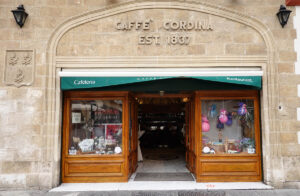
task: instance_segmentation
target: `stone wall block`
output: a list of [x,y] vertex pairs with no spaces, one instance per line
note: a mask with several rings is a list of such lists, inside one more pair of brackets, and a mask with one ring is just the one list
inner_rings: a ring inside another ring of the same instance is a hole
[[292,63],[279,63],[278,66],[278,72],[281,73],[294,73],[295,69],[294,64]]
[[234,38],[232,34],[233,33],[227,32],[214,32],[209,34],[212,34],[212,40],[213,44],[217,44],[221,42],[226,43],[232,43]]
[[25,188],[26,182],[26,175],[24,174],[0,174],[0,188],[6,188],[4,189],[11,188]]
[[255,45],[249,44],[251,45],[246,46],[246,54],[249,55],[262,55],[267,54],[266,48],[265,45]]
[[293,74],[281,74],[278,76],[279,82],[279,84],[284,85],[296,84],[300,83],[300,76]]
[[39,186],[45,188],[52,188],[51,185],[52,187],[52,182],[51,178],[52,180],[52,175],[49,173],[39,173]]
[[13,33],[12,35],[11,30],[7,29],[1,29],[0,32],[0,40],[5,40],[3,41],[9,40],[13,40]]
[[[194,44],[204,43],[208,43],[215,42],[217,40],[221,41],[221,38],[226,38],[226,35],[221,35],[219,34],[217,35],[211,32],[201,32],[199,33],[194,36],[192,42],[193,40]],[[228,40],[232,38],[228,36],[227,38]],[[226,41],[227,40],[222,40],[222,42]]]
[[101,7],[106,5],[109,3],[106,1],[92,0],[87,0],[89,1],[85,1],[84,4],[87,6],[92,6],[92,7],[96,6]]
[[[2,42],[1,41],[1,46],[3,50],[3,51],[7,49],[20,49],[20,45],[21,45],[19,41],[11,40],[6,40]],[[1,31],[0,33],[1,35]]]
[[280,141],[284,144],[297,144],[297,135],[296,133],[284,132],[285,133],[280,133]]
[[74,6],[83,6],[84,4],[84,0],[76,0],[78,1],[70,0],[66,0],[66,5],[69,6],[69,5]]
[[282,144],[281,147],[281,151],[283,156],[300,156],[300,145],[298,144]]
[[285,177],[286,181],[299,181],[300,177],[300,164],[299,166],[300,160],[300,156],[295,156],[291,157],[284,157],[283,160],[285,173]]
[[74,43],[78,44],[84,42],[90,42],[94,41],[92,38],[92,34],[90,33],[78,33],[73,35],[73,39]]
[[188,54],[191,55],[200,55],[205,54],[205,46],[204,44],[200,44],[198,45],[193,45],[188,47]]
[[297,59],[297,54],[296,52],[284,51],[280,51],[279,54],[279,59],[280,61],[295,62]]
[[45,4],[46,3],[47,5],[51,5],[54,6],[52,5],[59,6],[64,6],[68,3],[65,2],[68,0],[46,0]]
[[245,53],[245,46],[241,44],[226,44],[225,47],[225,54],[234,55],[244,55]]
[[28,187],[32,187],[36,188],[39,184],[39,174],[37,173],[35,174],[27,174],[26,177],[26,186]]
[[13,28],[15,24],[15,20],[11,18],[0,18],[0,25],[4,28],[2,29],[7,28]]
[[294,51],[294,45],[293,40],[288,40],[284,39],[286,40],[277,39],[275,43],[276,47],[276,48],[283,49],[287,51]]
[[51,34],[51,29],[44,28],[42,29],[36,29],[34,34],[35,38],[35,40],[44,41],[44,40],[48,40],[50,38]]
[[274,38],[284,40],[288,40],[288,39],[292,40],[297,38],[296,30],[295,29],[291,29],[287,31],[286,30],[285,28],[280,28],[282,29],[273,30],[272,32],[274,36]]
[[35,83],[31,86],[34,88],[41,88],[46,85],[46,78],[42,76],[36,76],[34,82]]
[[31,171],[31,162],[25,161],[6,161],[2,162],[2,169],[1,173],[5,174],[22,173],[30,173]]
[[38,164],[38,171],[45,173],[50,173],[51,172],[52,164],[50,162],[40,161]]
[[7,100],[7,96],[8,92],[7,89],[1,89],[0,92],[0,101],[2,102],[6,100]]
[[60,7],[41,7],[39,10],[39,15],[42,16],[46,16],[51,17],[55,16],[57,17],[61,17],[63,16],[64,8]]
[[235,36],[234,36],[233,40],[235,41],[233,42],[240,43],[253,43],[255,40],[255,34],[251,33],[241,33],[243,34],[239,34]]
[[0,146],[0,156],[1,164],[1,168],[0,172],[2,169],[2,162],[7,161],[14,161],[14,157],[16,152],[16,149],[8,148],[6,148],[3,144],[5,143],[0,140],[1,141],[0,144],[1,148]]
[[290,86],[292,85],[280,85],[279,89],[280,93],[280,95],[288,97],[297,97],[297,87],[296,85]]
[[206,47],[206,54],[209,55],[224,55],[225,53],[225,45],[221,43],[210,43],[212,44],[207,44]]

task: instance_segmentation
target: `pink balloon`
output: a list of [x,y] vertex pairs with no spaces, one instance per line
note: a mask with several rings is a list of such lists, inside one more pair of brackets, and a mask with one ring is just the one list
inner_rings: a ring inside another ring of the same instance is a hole
[[228,121],[228,118],[226,114],[228,112],[224,109],[221,109],[220,112],[219,121],[224,124],[225,123]]
[[202,131],[205,132],[209,132],[210,128],[210,124],[207,122],[202,122]]

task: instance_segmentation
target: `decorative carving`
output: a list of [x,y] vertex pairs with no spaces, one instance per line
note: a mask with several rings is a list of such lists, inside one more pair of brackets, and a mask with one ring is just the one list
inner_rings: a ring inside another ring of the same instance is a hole
[[11,57],[9,57],[9,62],[8,60],[9,65],[13,66],[17,64],[19,59],[16,55],[16,53],[13,53]]
[[21,83],[24,79],[24,74],[22,70],[20,69],[18,69],[16,73],[15,80],[13,80],[17,83]]
[[31,62],[32,58],[28,52],[23,58],[22,64],[25,65],[29,65]]
[[6,53],[6,60],[4,76],[4,83],[7,85],[14,85],[18,87],[23,86],[27,86],[32,84],[34,79],[34,51],[32,50],[7,50]]

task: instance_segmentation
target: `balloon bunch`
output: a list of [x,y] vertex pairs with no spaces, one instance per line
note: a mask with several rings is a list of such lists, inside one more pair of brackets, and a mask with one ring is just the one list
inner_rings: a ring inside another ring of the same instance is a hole
[[220,116],[219,114],[218,119],[217,128],[220,129],[224,129],[224,124],[228,125],[226,126],[231,126],[232,124],[232,119],[234,114],[233,113],[235,112],[228,112],[224,109],[221,109],[220,112]]
[[209,132],[210,128],[209,119],[208,121],[207,116],[203,115],[202,116],[202,131],[205,132]]

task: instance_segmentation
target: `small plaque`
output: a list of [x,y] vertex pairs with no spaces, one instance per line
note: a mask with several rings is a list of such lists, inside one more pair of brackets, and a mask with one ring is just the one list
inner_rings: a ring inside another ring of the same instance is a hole
[[7,85],[13,85],[17,87],[23,86],[27,86],[32,85],[32,84],[34,80],[34,51],[32,50],[7,50],[6,53],[6,59],[4,75],[4,83]]

